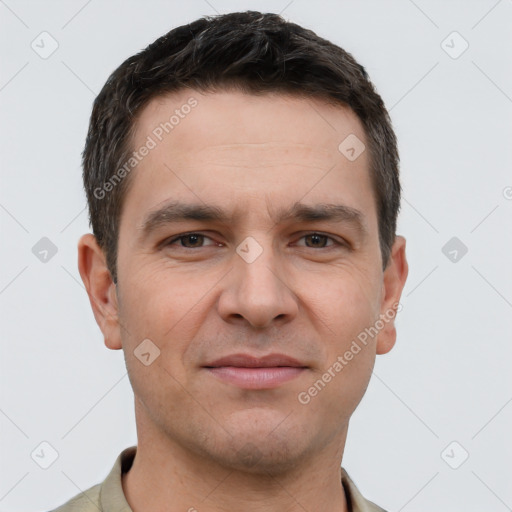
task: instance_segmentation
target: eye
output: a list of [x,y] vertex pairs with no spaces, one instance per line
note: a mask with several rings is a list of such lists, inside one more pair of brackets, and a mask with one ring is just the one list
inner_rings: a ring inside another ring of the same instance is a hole
[[175,245],[176,242],[180,242],[179,246],[181,247],[193,249],[203,247],[205,240],[210,240],[211,243],[206,245],[214,245],[215,243],[212,239],[200,233],[187,233],[178,236],[170,240],[166,245]]
[[[216,242],[209,237],[201,233],[193,232],[178,235],[165,243],[165,246],[174,246],[179,248],[192,249],[197,249],[208,246],[222,246],[223,244]],[[328,248],[336,246],[343,247],[347,245],[330,236],[320,233],[313,232],[315,233],[309,233],[301,237],[299,240],[305,242],[296,244],[303,247],[320,249],[323,248]]]
[[[320,248],[331,247],[336,245],[343,246],[344,244],[327,235],[319,233],[311,233],[303,236],[300,240],[305,239],[305,246],[311,248]],[[327,245],[329,241],[332,242],[328,245]]]

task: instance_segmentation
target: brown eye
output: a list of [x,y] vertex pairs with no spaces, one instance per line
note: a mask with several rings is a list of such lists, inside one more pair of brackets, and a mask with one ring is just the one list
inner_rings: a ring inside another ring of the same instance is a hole
[[198,234],[192,233],[194,234],[189,234],[179,237],[180,242],[181,240],[181,244],[183,247],[192,248],[201,247],[204,241],[204,235]]
[[172,239],[165,243],[165,246],[168,246],[176,248],[186,248],[195,249],[205,247],[211,245],[216,245],[213,240],[209,237],[203,234],[193,232],[195,233],[187,233],[176,236]]
[[[315,233],[309,235],[307,235],[303,238],[306,240],[306,246],[316,248],[322,248],[327,246],[327,243],[330,238],[328,236]],[[307,244],[309,240],[310,244]]]
[[339,240],[332,236],[325,234],[316,232],[312,232],[302,236],[298,241],[297,245],[303,248],[324,249],[328,250],[341,249],[348,249],[349,245],[343,240]]

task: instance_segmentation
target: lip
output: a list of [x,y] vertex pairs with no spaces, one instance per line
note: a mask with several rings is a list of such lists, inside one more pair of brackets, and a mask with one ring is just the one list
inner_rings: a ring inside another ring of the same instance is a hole
[[284,354],[274,353],[262,357],[258,357],[247,354],[238,353],[225,356],[203,366],[208,367],[223,367],[227,366],[251,368],[260,368],[277,367],[281,366],[286,367],[301,367],[305,369],[306,365],[291,357]]
[[221,381],[246,389],[267,389],[274,388],[282,384],[297,377],[307,369],[307,366],[295,359],[287,355],[274,353],[261,357],[257,357],[246,354],[233,354],[216,360],[204,366],[204,368]]

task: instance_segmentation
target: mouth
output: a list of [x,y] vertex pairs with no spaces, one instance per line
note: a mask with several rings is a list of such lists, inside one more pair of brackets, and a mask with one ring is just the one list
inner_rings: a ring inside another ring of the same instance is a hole
[[272,354],[262,357],[256,357],[244,354],[235,354],[219,359],[203,366],[213,376],[223,382],[245,389],[267,389],[274,388],[297,377],[307,370],[308,366],[288,356],[281,354]]

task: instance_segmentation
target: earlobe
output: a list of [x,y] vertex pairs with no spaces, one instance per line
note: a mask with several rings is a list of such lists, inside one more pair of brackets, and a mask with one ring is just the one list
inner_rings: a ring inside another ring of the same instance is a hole
[[381,304],[380,316],[383,326],[378,335],[376,350],[376,354],[384,354],[390,351],[395,344],[397,335],[395,324],[395,319],[397,312],[401,310],[399,303],[400,299],[408,274],[408,265],[405,252],[406,244],[405,238],[401,236],[396,236],[392,249],[389,262],[384,272],[383,281],[383,294]]
[[93,234],[84,234],[78,242],[78,266],[80,274],[88,295],[95,319],[103,334],[106,347],[115,350],[122,348],[119,325],[116,286],[113,282],[107,266],[105,257]]

